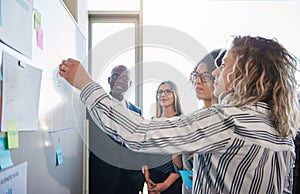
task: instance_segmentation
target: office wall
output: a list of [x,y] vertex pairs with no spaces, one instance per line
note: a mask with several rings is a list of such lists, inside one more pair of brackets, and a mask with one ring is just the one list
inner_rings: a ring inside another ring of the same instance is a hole
[[88,33],[88,16],[87,5],[87,1],[85,0],[63,0],[63,1],[72,15],[75,20],[78,24],[79,26],[82,30],[85,35],[89,34]]
[[[78,59],[84,63],[86,52],[86,37],[61,0],[37,0],[33,2],[32,19],[34,19],[34,10],[40,11],[41,17],[41,28],[43,32],[43,48],[37,47],[36,31],[32,27],[32,57],[25,56],[9,45],[0,42],[0,50],[10,54],[24,62],[42,70],[42,75],[38,116],[38,128],[27,131],[19,131],[19,147],[15,149],[10,149],[11,158],[14,166],[24,162],[28,162],[27,177],[27,193],[33,194],[44,193],[57,193],[61,194],[68,193],[82,193],[84,176],[83,171],[83,149],[85,145],[83,139],[83,135],[85,116],[85,109],[78,97],[78,91],[74,91],[70,85],[57,75],[57,68],[61,61],[70,57]],[[58,166],[56,154],[58,146],[62,147],[62,154],[63,162]],[[5,133],[1,132],[0,137],[5,136]]]

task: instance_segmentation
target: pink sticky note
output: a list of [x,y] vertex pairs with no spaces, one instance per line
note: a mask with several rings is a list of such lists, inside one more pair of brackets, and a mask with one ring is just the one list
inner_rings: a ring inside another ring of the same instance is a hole
[[43,30],[40,28],[38,28],[36,32],[37,46],[42,49],[43,49]]

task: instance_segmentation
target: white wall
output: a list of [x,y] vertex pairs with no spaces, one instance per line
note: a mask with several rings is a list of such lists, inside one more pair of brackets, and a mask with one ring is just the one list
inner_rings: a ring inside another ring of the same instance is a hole
[[78,24],[80,28],[86,37],[87,37],[88,33],[88,16],[87,5],[87,1],[85,0],[63,0],[63,1],[69,10],[75,20]]

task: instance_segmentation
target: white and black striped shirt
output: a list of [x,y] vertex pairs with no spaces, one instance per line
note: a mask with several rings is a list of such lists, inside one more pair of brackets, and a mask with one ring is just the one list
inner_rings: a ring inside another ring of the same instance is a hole
[[255,194],[262,193],[291,193],[293,180],[293,168],[295,159],[294,146],[293,140],[289,138],[282,138],[273,127],[273,123],[268,119],[269,109],[266,103],[258,103],[240,108],[223,105],[217,105],[207,109],[202,109],[187,116],[183,116],[170,118],[155,118],[150,120],[146,120],[125,108],[118,102],[110,98],[99,84],[93,82],[84,87],[81,93],[81,99],[86,105],[93,119],[101,129],[115,138],[122,141],[130,148],[138,152],[159,153],[175,154],[176,153],[195,153],[194,157],[193,193],[197,194],[204,193],[251,193]]

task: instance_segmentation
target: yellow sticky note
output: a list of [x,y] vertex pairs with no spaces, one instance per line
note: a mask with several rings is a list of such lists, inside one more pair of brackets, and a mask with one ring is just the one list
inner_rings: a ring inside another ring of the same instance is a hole
[[7,121],[7,131],[8,145],[8,149],[12,149],[20,147],[19,146],[19,140],[18,135],[17,122],[15,121]]

